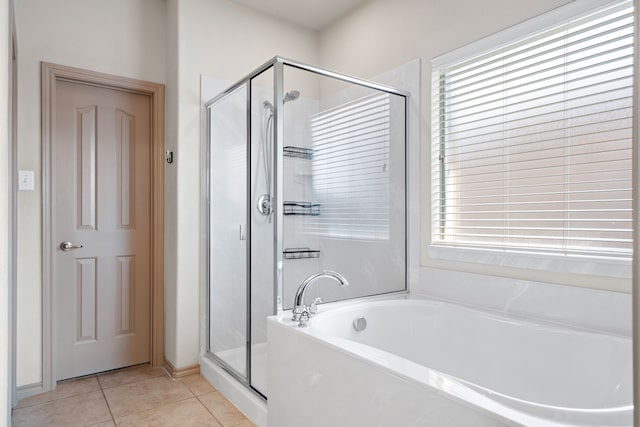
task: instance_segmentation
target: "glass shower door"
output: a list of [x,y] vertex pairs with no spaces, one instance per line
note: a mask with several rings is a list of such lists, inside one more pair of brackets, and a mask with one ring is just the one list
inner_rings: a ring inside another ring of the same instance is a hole
[[269,67],[235,88],[208,103],[209,189],[209,318],[208,353],[241,381],[266,397],[267,391],[266,318],[276,313],[275,236],[278,219],[275,153],[276,109],[274,103],[273,67]]
[[246,381],[247,377],[247,264],[248,236],[246,215],[247,211],[247,85],[245,84],[214,101],[208,107],[209,151],[209,237],[209,325],[208,350],[227,368]]

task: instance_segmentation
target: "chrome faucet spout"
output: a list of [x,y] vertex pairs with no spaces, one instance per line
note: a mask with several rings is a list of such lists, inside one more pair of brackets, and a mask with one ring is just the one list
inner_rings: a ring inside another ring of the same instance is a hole
[[304,299],[307,288],[315,281],[322,278],[330,278],[336,281],[341,287],[348,286],[349,284],[346,278],[337,272],[329,270],[326,270],[307,277],[301,284],[297,290],[294,301],[293,316],[293,320],[296,321],[300,319],[300,314],[306,311],[308,316],[310,313],[307,306],[304,303]]

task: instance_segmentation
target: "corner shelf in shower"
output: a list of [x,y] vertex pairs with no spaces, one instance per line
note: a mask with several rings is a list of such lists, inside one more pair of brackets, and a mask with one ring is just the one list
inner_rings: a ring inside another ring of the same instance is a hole
[[312,250],[309,248],[288,248],[283,250],[284,259],[300,259],[315,258],[319,258],[320,254],[320,250]]
[[313,150],[308,148],[292,146],[284,146],[283,149],[283,155],[286,157],[290,157],[311,160],[313,157]]
[[308,202],[284,201],[283,206],[283,215],[297,215],[316,216],[320,215],[320,204],[316,204]]

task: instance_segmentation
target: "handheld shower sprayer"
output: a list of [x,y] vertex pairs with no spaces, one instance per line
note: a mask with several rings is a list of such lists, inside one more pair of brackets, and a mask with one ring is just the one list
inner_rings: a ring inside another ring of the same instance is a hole
[[[300,96],[300,92],[297,90],[292,90],[284,94],[283,101],[283,103],[288,103],[286,102],[297,100]],[[273,113],[273,105],[270,101],[266,100],[264,101],[263,102],[263,107]]]
[[[256,208],[260,214],[269,218],[269,222],[271,222],[271,214],[273,210],[271,198],[271,163],[272,137],[274,106],[269,100],[264,100],[262,104],[265,110],[269,111],[265,126],[264,136],[262,140],[262,146],[264,163],[265,181],[266,192],[258,198]],[[285,93],[283,99],[283,104],[298,99],[301,93],[297,90],[292,90]]]

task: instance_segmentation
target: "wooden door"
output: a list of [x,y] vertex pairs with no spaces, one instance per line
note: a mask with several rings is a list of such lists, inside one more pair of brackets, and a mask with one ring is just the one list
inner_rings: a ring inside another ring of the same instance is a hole
[[52,238],[56,248],[53,259],[54,299],[54,337],[57,380],[75,377],[150,361],[151,195],[151,103],[149,96],[76,82],[58,80],[56,84],[51,151],[52,159]]

